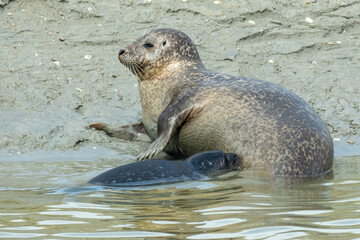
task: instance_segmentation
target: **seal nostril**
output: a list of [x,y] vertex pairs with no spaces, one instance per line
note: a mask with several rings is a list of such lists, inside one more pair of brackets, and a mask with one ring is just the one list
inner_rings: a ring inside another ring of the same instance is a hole
[[125,50],[123,49],[122,48],[119,52],[119,56],[125,53]]

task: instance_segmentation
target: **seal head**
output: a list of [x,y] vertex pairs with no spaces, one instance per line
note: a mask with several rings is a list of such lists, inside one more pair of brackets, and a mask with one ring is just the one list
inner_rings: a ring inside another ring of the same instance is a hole
[[195,46],[190,38],[184,33],[171,29],[157,29],[143,36],[127,47],[119,51],[119,61],[129,69],[141,81],[150,79],[159,72],[173,64],[178,64],[181,62],[189,62],[202,65],[201,59]]
[[220,151],[209,151],[207,152],[200,153],[194,155],[188,159],[188,164],[190,164],[192,169],[195,171],[203,173],[208,173],[216,171],[229,169],[234,170],[240,170],[240,159],[236,154],[230,153],[224,153]]

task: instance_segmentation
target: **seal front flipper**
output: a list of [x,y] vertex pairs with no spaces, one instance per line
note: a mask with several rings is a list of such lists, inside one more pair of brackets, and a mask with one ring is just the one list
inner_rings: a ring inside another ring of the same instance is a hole
[[108,136],[131,141],[140,141],[149,142],[150,138],[146,131],[146,130],[142,122],[139,122],[131,125],[127,125],[119,127],[113,127],[105,123],[101,122],[95,122],[90,125],[89,128],[93,128],[93,129],[105,132]]
[[148,146],[144,151],[140,153],[137,159],[139,161],[150,158],[164,150],[164,149],[168,144],[171,138],[175,133],[178,129],[179,126],[184,125],[191,115],[192,118],[196,113],[200,111],[201,105],[184,104],[188,99],[177,98],[176,100],[169,104],[169,105],[160,115],[158,119],[157,127],[158,135],[157,139]]

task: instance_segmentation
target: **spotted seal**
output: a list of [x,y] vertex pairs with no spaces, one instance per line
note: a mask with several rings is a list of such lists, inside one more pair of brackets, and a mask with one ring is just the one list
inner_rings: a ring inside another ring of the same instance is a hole
[[[191,39],[183,32],[172,29],[158,29],[150,32],[120,51],[118,57],[121,63],[127,67],[139,80],[142,110],[143,126],[153,142],[137,157],[141,160],[150,158],[162,151],[174,156],[189,156],[203,151],[218,150],[225,152],[232,152],[242,157],[242,168],[254,168],[271,170],[276,176],[290,176],[297,177],[316,176],[332,170],[334,152],[332,138],[326,126],[310,105],[298,96],[282,87],[272,83],[256,79],[218,73],[208,69],[203,65],[197,50]],[[118,131],[102,123],[96,123],[92,126],[113,135]]]
[[193,155],[184,161],[180,161],[157,159],[153,159],[145,161],[131,163],[111,169],[95,177],[89,181],[89,183],[99,185],[119,187],[134,186],[141,186],[162,184],[171,183],[194,180],[201,180],[206,179],[208,175],[225,171],[238,170],[240,165],[240,158],[231,153],[224,153],[220,151],[209,151]]

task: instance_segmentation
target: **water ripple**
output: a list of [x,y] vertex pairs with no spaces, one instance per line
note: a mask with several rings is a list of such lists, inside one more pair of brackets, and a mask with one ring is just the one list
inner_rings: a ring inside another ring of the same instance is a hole
[[217,228],[230,225],[233,224],[244,222],[246,221],[245,219],[233,218],[224,218],[226,219],[221,219],[208,221],[198,222],[190,222],[186,224],[193,225],[197,225],[204,224],[201,226],[196,226],[196,228]]
[[32,238],[45,236],[48,234],[34,233],[20,233],[4,232],[0,232],[0,238],[6,238],[4,239],[13,238],[21,238],[19,239],[28,238]]
[[330,221],[322,222],[315,222],[315,224],[317,224],[325,226],[349,226],[360,225],[360,218],[356,218],[358,219],[346,219]]
[[41,221],[38,221],[37,224],[40,225],[50,225],[48,226],[56,225],[54,226],[58,225],[79,224],[86,224],[89,222],[79,221],[62,220],[45,220]]
[[41,215],[47,215],[62,216],[67,215],[71,216],[75,218],[79,218],[94,219],[112,219],[115,217],[113,216],[108,216],[104,215],[101,213],[97,213],[78,211],[48,211],[44,212],[40,212]]
[[187,237],[189,239],[216,239],[235,238],[239,238],[241,237],[247,239],[260,239],[272,237],[275,239],[279,239],[277,237],[278,235],[282,236],[286,233],[290,232],[296,234],[294,235],[300,234],[304,236],[308,234],[304,232],[315,232],[329,234],[327,233],[340,234],[347,233],[356,234],[360,234],[360,229],[322,229],[301,227],[289,226],[274,226],[268,227],[256,228],[233,233],[219,233],[201,234],[197,234]]
[[117,232],[88,232],[80,233],[74,232],[62,233],[52,234],[52,236],[57,237],[63,237],[82,238],[130,238],[139,237],[137,238],[144,237],[162,237],[175,236],[172,234],[158,232],[142,231],[119,231]]

